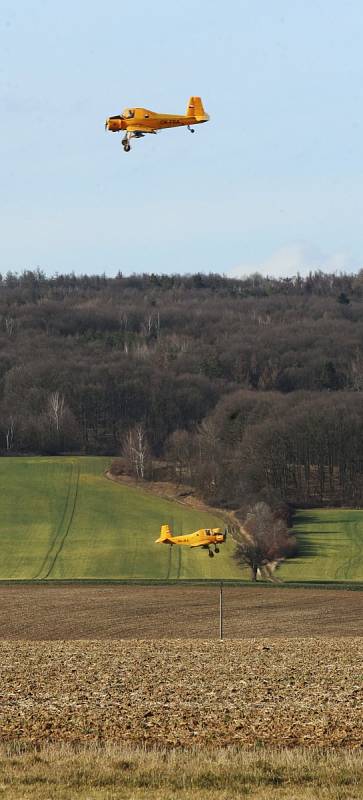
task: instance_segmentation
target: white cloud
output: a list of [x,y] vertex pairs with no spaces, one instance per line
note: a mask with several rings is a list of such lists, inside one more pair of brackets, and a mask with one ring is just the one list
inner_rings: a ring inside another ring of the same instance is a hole
[[320,270],[326,273],[355,272],[362,265],[348,253],[342,252],[324,253],[317,248],[304,243],[294,243],[282,247],[275,251],[267,259],[253,263],[244,263],[230,269],[227,274],[232,277],[243,277],[258,272],[264,276],[279,277],[292,277],[298,273],[303,276],[307,275],[310,271]]

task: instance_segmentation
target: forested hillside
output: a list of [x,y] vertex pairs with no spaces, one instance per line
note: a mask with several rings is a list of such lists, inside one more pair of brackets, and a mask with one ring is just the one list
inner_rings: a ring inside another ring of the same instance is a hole
[[363,499],[363,403],[363,271],[353,276],[332,276],[317,272],[306,278],[275,280],[256,275],[244,280],[230,279],[217,275],[149,275],[122,277],[59,275],[48,280],[40,271],[27,271],[20,275],[9,273],[0,281],[0,446],[2,454],[76,452],[117,455],[125,451],[127,439],[136,426],[142,434],[146,457],[161,457],[173,465],[175,476],[190,479],[213,503],[240,506],[242,497],[280,499],[298,504],[320,503],[359,504]]

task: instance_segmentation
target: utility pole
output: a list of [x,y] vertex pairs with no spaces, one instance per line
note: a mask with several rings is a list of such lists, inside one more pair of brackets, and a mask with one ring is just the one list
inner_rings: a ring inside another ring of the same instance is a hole
[[220,586],[220,607],[219,612],[220,610],[219,617],[219,625],[220,639],[222,642],[223,638],[223,584],[221,581]]

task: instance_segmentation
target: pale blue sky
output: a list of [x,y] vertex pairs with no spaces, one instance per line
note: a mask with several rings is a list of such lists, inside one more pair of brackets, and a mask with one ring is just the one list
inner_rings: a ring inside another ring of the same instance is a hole
[[[77,272],[188,271],[249,272],[255,269],[283,275],[312,266],[352,270],[363,266],[363,7],[361,0],[203,0],[115,2],[28,0],[0,0],[0,272],[39,267],[49,273],[73,270]],[[183,128],[137,141],[129,155],[122,151],[119,135],[104,132],[104,119],[128,105],[142,105],[158,111],[181,113],[191,94],[200,94],[212,119],[192,136]]]

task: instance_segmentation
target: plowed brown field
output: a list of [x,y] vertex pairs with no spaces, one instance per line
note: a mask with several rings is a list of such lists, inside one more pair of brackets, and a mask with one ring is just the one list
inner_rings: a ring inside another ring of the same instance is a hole
[[301,745],[306,747],[327,746],[357,748],[363,745],[363,686],[362,679],[363,639],[270,639],[217,642],[189,640],[160,642],[156,641],[7,642],[0,643],[0,739],[4,742],[16,740],[20,743],[65,742],[86,743],[107,741],[165,746],[224,746],[233,744],[247,746],[265,745],[290,747]]
[[[0,589],[0,638],[37,640],[70,639],[117,639],[140,638],[144,639],[183,638],[216,639],[219,631],[219,586],[151,586],[23,585],[2,585]],[[224,630],[226,638],[333,636],[363,636],[363,592],[342,590],[288,589],[249,587],[225,587],[223,592],[224,600]]]
[[245,588],[224,588],[225,641],[218,641],[219,588],[191,586],[12,586],[0,588],[0,741],[32,744],[63,742],[82,744],[108,742],[165,746],[248,746],[361,747],[363,743],[363,683],[362,592]]

